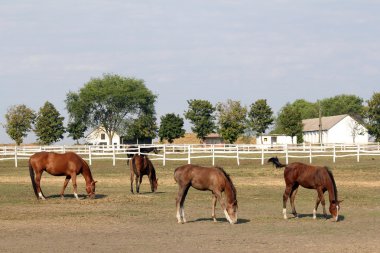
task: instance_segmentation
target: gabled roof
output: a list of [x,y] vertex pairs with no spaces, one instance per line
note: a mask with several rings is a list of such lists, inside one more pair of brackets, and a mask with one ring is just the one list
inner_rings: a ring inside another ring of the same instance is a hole
[[[343,115],[338,115],[334,116],[324,117],[321,118],[322,124],[322,130],[328,130],[330,129],[339,122],[345,118],[349,116],[350,115],[345,114]],[[315,118],[311,119],[308,119],[302,120],[303,126],[303,130],[304,132],[311,131],[318,131],[319,129],[319,118]]]

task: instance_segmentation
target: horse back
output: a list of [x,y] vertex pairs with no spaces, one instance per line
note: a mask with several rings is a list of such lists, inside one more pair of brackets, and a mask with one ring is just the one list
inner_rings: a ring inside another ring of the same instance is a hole
[[149,158],[143,155],[139,155],[135,154],[133,157],[131,162],[130,163],[130,170],[135,174],[139,176],[143,175],[147,175],[151,174],[151,171],[154,170],[154,167]]
[[324,182],[325,174],[324,176],[325,168],[323,167],[310,165],[298,162],[293,163],[285,167],[284,174],[284,179],[287,184],[292,184],[297,183],[305,188],[314,189],[320,186],[324,186]]
[[35,171],[40,171],[44,170],[53,175],[57,176],[66,175],[70,175],[74,173],[78,174],[81,173],[83,166],[83,159],[73,152],[69,152],[62,154],[51,152],[38,152],[30,157],[30,163],[32,167]]

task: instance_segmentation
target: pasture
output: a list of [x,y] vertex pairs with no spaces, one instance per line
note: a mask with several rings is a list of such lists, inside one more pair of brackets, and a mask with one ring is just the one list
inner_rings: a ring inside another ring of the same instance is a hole
[[[65,177],[53,177],[44,172],[40,186],[47,197],[46,201],[37,200],[32,189],[26,160],[21,161],[16,169],[11,161],[1,161],[0,169],[0,252],[67,252],[71,251],[84,252],[159,252],[379,252],[380,246],[379,234],[380,226],[380,164],[378,158],[363,158],[359,164],[354,158],[341,159],[334,165],[330,159],[316,158],[312,163],[331,166],[334,175],[341,203],[340,222],[332,222],[323,218],[321,206],[319,207],[317,220],[312,220],[312,212],[317,194],[314,190],[299,189],[295,202],[300,218],[294,219],[290,213],[290,206],[288,202],[288,220],[282,219],[283,169],[274,169],[271,164],[260,165],[258,161],[242,161],[239,167],[234,160],[218,159],[217,165],[222,166],[230,175],[236,187],[239,208],[238,215],[238,224],[230,225],[226,220],[218,202],[216,212],[218,222],[214,223],[211,218],[211,193],[190,189],[185,204],[185,213],[188,223],[179,225],[176,220],[175,199],[178,188],[173,179],[173,170],[185,162],[169,161],[164,168],[161,163],[153,161],[158,176],[158,193],[151,194],[148,179],[144,177],[139,196],[130,194],[129,169],[124,161],[117,162],[115,167],[110,161],[96,160],[91,167],[94,179],[98,181],[96,191],[96,199],[85,198],[85,182],[82,176],[78,176],[78,192],[80,197],[84,198],[78,201],[74,198],[71,180],[65,192],[65,199],[60,198],[59,194]],[[210,159],[200,159],[195,163],[207,166],[211,165]],[[328,210],[328,196],[325,192],[326,206]],[[297,160],[306,163],[307,159]]]

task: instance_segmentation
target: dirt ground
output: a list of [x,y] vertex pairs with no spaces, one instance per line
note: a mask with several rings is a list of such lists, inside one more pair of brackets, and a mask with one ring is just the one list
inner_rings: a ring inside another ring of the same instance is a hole
[[[230,174],[237,188],[239,205],[238,224],[231,225],[226,221],[218,203],[217,216],[219,221],[215,224],[211,219],[211,193],[190,190],[185,205],[186,224],[177,224],[175,216],[175,199],[177,188],[172,176],[174,168],[182,164],[175,162],[164,167],[155,162],[159,181],[158,193],[153,194],[148,192],[150,188],[145,178],[139,195],[132,195],[129,190],[129,169],[121,163],[114,167],[107,161],[96,161],[92,167],[94,178],[98,180],[96,200],[85,199],[84,181],[82,176],[77,185],[83,199],[77,200],[73,198],[71,184],[66,191],[65,199],[61,199],[58,194],[63,183],[64,177],[52,177],[44,173],[42,183],[43,191],[49,198],[45,201],[36,201],[31,185],[26,164],[21,164],[20,168],[14,168],[11,163],[0,162],[0,252],[141,252],[314,252],[380,252],[379,232],[380,228],[380,165],[369,159],[357,164],[350,161],[334,164],[334,173],[342,203],[341,220],[335,223],[324,219],[319,209],[317,221],[312,219],[312,211],[316,195],[315,191],[300,189],[296,199],[296,207],[301,217],[282,220],[282,195],[284,186],[281,172],[268,165],[263,166],[248,162],[242,163],[240,167],[226,161],[224,167]],[[210,161],[199,161],[205,165]]]

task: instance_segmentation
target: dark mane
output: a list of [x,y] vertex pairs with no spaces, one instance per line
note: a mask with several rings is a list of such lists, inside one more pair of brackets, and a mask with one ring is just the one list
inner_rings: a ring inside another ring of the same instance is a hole
[[233,192],[235,196],[237,195],[235,186],[234,185],[232,182],[232,181],[229,174],[222,168],[217,166],[218,167],[214,167],[220,170],[225,176],[227,179],[227,180],[230,184]]
[[325,168],[331,180],[333,185],[334,191],[335,200],[338,201],[338,193],[335,181],[333,175],[333,174],[330,168],[326,166],[325,167]]

